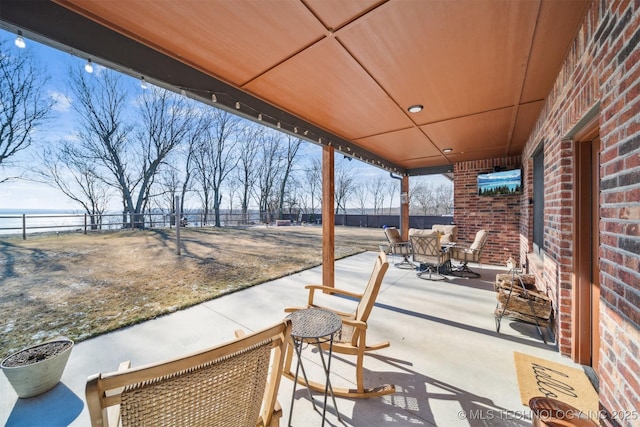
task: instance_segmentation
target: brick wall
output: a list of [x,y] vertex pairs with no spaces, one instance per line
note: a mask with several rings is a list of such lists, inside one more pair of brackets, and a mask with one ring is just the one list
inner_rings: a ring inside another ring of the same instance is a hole
[[[527,258],[530,268],[553,298],[557,319],[557,333],[561,354],[570,355],[573,342],[571,334],[573,236],[574,170],[573,158],[575,143],[567,137],[591,111],[597,110],[600,140],[600,172],[599,275],[601,294],[600,305],[600,361],[597,369],[600,380],[600,407],[615,416],[640,409],[640,229],[640,0],[626,1],[594,1],[574,42],[522,156],[525,181],[525,196],[521,202],[520,246],[521,256]],[[530,195],[532,155],[540,143],[544,143],[545,163],[545,257],[543,261],[530,254],[532,247],[532,212],[525,199]],[[638,425],[638,418],[618,417],[604,421],[605,425]]]
[[471,244],[478,230],[484,229],[489,232],[487,240],[480,259],[483,263],[506,266],[506,260],[511,256],[516,260],[520,251],[519,225],[521,196],[478,196],[477,177],[479,173],[493,172],[495,166],[499,166],[504,169],[513,169],[520,168],[520,157],[515,156],[509,157],[456,163],[454,167],[454,223],[458,225],[458,242]]

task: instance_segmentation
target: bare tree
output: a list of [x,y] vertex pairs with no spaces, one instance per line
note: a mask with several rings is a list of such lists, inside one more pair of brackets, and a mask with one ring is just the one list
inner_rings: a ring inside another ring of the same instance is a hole
[[381,176],[377,176],[374,180],[367,180],[366,187],[373,200],[373,212],[375,215],[382,214],[383,207],[387,189],[386,190],[387,180]]
[[81,154],[92,160],[106,172],[100,174],[103,180],[120,191],[123,205],[123,221],[129,215],[131,223],[140,220],[139,216],[147,205],[156,174],[163,163],[172,151],[182,142],[193,122],[193,114],[187,103],[187,99],[159,88],[152,88],[143,92],[139,103],[140,127],[135,139],[132,138],[133,126],[125,120],[125,116],[130,113],[126,87],[123,77],[116,72],[103,68],[99,73],[87,74],[79,70],[71,71],[71,86],[77,101],[72,104],[79,116],[81,149]]
[[240,146],[238,152],[238,161],[236,178],[240,185],[240,191],[241,207],[244,223],[248,222],[248,212],[252,189],[256,182],[258,169],[259,142],[262,138],[264,132],[264,128],[256,125],[248,125],[242,129],[240,137]]
[[451,215],[453,212],[453,184],[439,184],[435,189],[435,195],[437,211],[437,214],[444,215]]
[[196,151],[198,145],[201,141],[204,133],[204,126],[207,122],[203,117],[203,110],[201,107],[196,114],[197,118],[194,118],[194,123],[188,130],[186,139],[187,143],[180,152],[184,160],[183,163],[183,176],[182,180],[180,205],[182,210],[184,210],[185,203],[187,194],[192,190],[192,176],[194,172]]
[[364,181],[360,180],[354,184],[354,188],[355,198],[361,215],[366,215],[367,211],[369,196],[367,188]]
[[355,176],[353,169],[340,162],[336,164],[334,171],[335,177],[335,192],[336,214],[341,210],[345,215],[347,212],[346,208],[348,200],[354,190]]
[[67,197],[80,205],[89,217],[92,230],[101,229],[103,215],[111,198],[110,187],[103,182],[96,174],[94,170],[94,164],[79,151],[72,142],[64,142],[56,149],[47,146],[39,156],[39,167],[31,170],[41,179],[37,179],[59,190]]
[[261,134],[260,143],[260,162],[258,166],[256,186],[254,187],[255,195],[262,217],[262,222],[269,222],[277,205],[277,195],[275,191],[280,171],[280,166],[282,157],[280,136],[275,131],[267,130]]
[[192,189],[192,177],[194,173],[196,152],[201,140],[205,121],[202,113],[205,109],[196,107],[194,113],[193,125],[189,127],[184,139],[184,143],[179,146],[166,161],[166,165],[159,173],[159,178],[157,182],[157,186],[159,190],[158,194],[154,194],[153,197],[160,197],[162,200],[160,207],[164,210],[175,213],[175,197],[179,195],[181,211],[185,212],[185,204],[187,195]]
[[429,215],[433,210],[435,206],[435,197],[432,191],[431,186],[425,184],[421,184],[416,187],[412,194],[412,205],[417,207],[421,211],[422,215]]
[[227,221],[233,220],[234,216],[234,203],[237,193],[240,191],[241,185],[236,176],[230,176],[225,185],[228,196],[228,210]]
[[240,130],[241,121],[238,117],[220,109],[210,109],[207,113],[207,118],[203,127],[203,135],[197,150],[195,161],[201,188],[203,189],[205,205],[205,218],[211,201],[213,207],[215,226],[220,227],[220,209],[222,198],[222,188],[225,181],[236,166],[235,149],[237,142],[237,135]]
[[[283,157],[284,161],[284,165],[281,169],[281,177],[279,197],[278,218],[282,220],[283,211],[283,207],[285,203],[285,197],[287,185],[291,177],[297,154],[301,145],[302,140],[287,134],[284,138],[286,141],[286,150]],[[290,206],[294,205],[290,196],[288,201]]]
[[389,196],[389,205],[388,214],[391,216],[393,207],[394,200],[399,200],[400,188],[400,181],[394,179],[386,180],[386,187],[387,191],[386,192]]
[[[126,201],[132,199],[130,194],[132,183],[132,179],[129,165],[133,163],[133,159],[127,157],[130,150],[130,142],[129,138],[133,128],[125,119],[127,102],[126,94],[127,90],[124,85],[123,78],[113,71],[103,70],[97,75],[88,75],[79,69],[73,69],[70,74],[70,86],[75,98],[71,104],[78,116],[78,127],[77,135],[80,142],[76,148],[78,155],[93,161],[96,172],[104,182],[119,190],[123,206],[123,217],[126,210]],[[125,216],[122,221],[127,221]]]
[[137,180],[133,189],[137,191],[137,197],[133,198],[133,191],[128,191],[129,198],[124,199],[130,215],[138,215],[143,211],[149,200],[150,191],[159,168],[176,148],[187,139],[189,131],[195,123],[195,115],[187,98],[160,88],[152,87],[143,92],[142,101],[140,107],[141,125],[138,150],[141,163]]
[[175,217],[175,197],[178,195],[183,182],[180,178],[180,168],[175,161],[168,161],[166,165],[159,173],[155,184],[154,185],[158,190],[154,193],[152,193],[151,199],[163,212],[166,211],[172,214],[170,222],[173,226]]
[[[53,99],[45,97],[44,90],[47,77],[40,71],[41,67],[35,67],[29,54],[23,50],[6,51],[4,43],[0,40],[0,165],[6,164],[9,158],[29,147],[32,141],[33,132],[41,125],[48,116],[54,103]],[[0,182],[5,181],[9,178],[3,178]]]
[[[308,202],[308,208],[306,213],[310,214],[310,221],[313,222],[317,208],[315,207],[320,205],[322,184],[322,163],[320,157],[315,157],[315,156],[310,159],[310,163],[305,171],[305,182],[307,190]],[[316,205],[316,201],[318,201],[318,205]]]
[[412,183],[410,194],[411,206],[418,212],[423,215],[451,215],[453,208],[453,185],[449,183],[434,185],[427,176]]

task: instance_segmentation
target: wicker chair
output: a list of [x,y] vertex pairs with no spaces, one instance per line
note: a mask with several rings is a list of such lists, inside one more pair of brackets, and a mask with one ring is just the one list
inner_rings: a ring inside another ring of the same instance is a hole
[[467,247],[457,244],[451,250],[452,253],[451,258],[455,259],[460,261],[460,265],[451,270],[451,274],[464,277],[474,277],[478,278],[482,275],[469,269],[468,262],[473,262],[478,263],[480,262],[482,250],[487,240],[488,234],[487,230],[479,230],[476,234],[475,238],[472,244]]
[[440,233],[434,232],[430,234],[411,235],[412,258],[413,262],[418,263],[419,267],[416,274],[420,279],[428,273],[428,279],[431,280],[433,275],[439,280],[446,280],[445,276],[441,274],[441,270],[448,267],[450,263],[450,255],[449,251],[443,251],[441,246]]
[[[387,258],[385,252],[380,252],[375,263],[373,270],[363,294],[355,293],[331,287],[326,287],[318,285],[311,285],[305,286],[309,291],[307,307],[291,308],[284,309],[288,312],[293,312],[302,309],[312,307],[323,308],[334,312],[341,318],[343,325],[341,330],[333,344],[333,352],[356,356],[356,389],[351,389],[336,387],[332,387],[334,395],[349,398],[366,398],[395,393],[395,386],[387,384],[373,388],[364,388],[363,371],[364,356],[366,352],[382,349],[390,346],[388,341],[371,345],[366,344],[367,321],[375,302],[384,276],[388,268]],[[323,291],[334,296],[355,298],[359,301],[355,313],[344,313],[314,304],[314,291]],[[291,370],[293,351],[289,351],[285,362],[284,375],[293,380],[295,377]],[[323,393],[326,385],[309,380],[309,387],[314,390]],[[304,384],[300,377],[299,383]]]
[[390,251],[394,256],[399,255],[404,259],[399,263],[395,263],[394,265],[399,268],[415,269],[415,265],[408,259],[411,255],[411,245],[409,241],[403,241],[398,229],[394,227],[386,227],[384,231],[390,246]]
[[291,322],[287,320],[264,330],[243,336],[225,344],[182,357],[129,370],[128,362],[122,363],[120,371],[88,377],[86,388],[86,398],[92,426],[216,426],[250,427],[261,426],[278,427],[282,411],[276,399],[282,373],[284,355],[290,338]]

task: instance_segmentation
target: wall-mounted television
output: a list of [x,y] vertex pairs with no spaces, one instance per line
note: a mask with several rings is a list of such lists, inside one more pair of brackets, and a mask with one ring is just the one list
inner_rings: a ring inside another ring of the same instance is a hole
[[503,171],[479,174],[477,175],[478,190],[478,195],[481,196],[517,195],[521,193],[522,184],[521,169],[515,169]]

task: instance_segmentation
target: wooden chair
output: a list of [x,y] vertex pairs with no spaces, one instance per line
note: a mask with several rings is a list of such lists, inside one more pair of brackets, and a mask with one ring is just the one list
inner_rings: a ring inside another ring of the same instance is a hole
[[[293,312],[304,308],[315,307],[327,309],[339,315],[343,323],[342,329],[334,340],[332,352],[356,356],[356,389],[333,387],[334,396],[353,398],[366,398],[395,393],[395,387],[388,384],[373,388],[364,388],[363,369],[364,356],[366,352],[382,349],[390,346],[388,341],[367,346],[366,339],[367,321],[375,302],[384,276],[389,266],[385,252],[380,252],[375,263],[374,267],[364,292],[360,294],[331,287],[326,287],[318,285],[308,285],[304,288],[309,290],[307,307],[285,309],[286,312]],[[345,296],[359,300],[355,313],[345,313],[326,307],[319,306],[314,303],[314,291],[323,291],[334,296]],[[289,346],[283,374],[294,381],[294,375],[291,370],[293,353],[292,346]],[[309,381],[309,385],[313,390],[323,393],[325,388],[324,384]],[[299,383],[304,384],[303,379],[299,378]]]
[[175,359],[130,369],[129,362],[123,362],[119,371],[105,374],[97,374],[88,378],[86,388],[86,398],[92,426],[228,426],[238,427],[279,426],[282,411],[276,399],[282,373],[284,356],[290,338],[291,322],[288,320],[258,332],[246,335],[228,343]]
[[451,256],[452,258],[460,261],[460,265],[453,269],[450,274],[465,277],[480,277],[480,274],[469,269],[468,262],[480,262],[482,250],[487,240],[488,234],[487,230],[479,230],[476,234],[475,238],[472,244],[467,247],[457,244],[451,249],[452,253]]
[[446,267],[450,260],[450,255],[449,251],[443,251],[441,245],[440,234],[437,232],[429,234],[412,235],[410,238],[412,250],[412,261],[419,264],[416,275],[420,278],[427,274],[430,281],[434,275],[439,280],[446,280],[445,276],[441,274],[441,269]]

